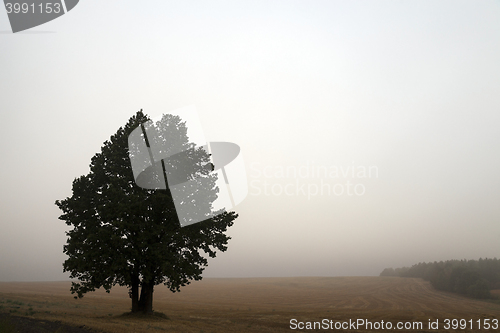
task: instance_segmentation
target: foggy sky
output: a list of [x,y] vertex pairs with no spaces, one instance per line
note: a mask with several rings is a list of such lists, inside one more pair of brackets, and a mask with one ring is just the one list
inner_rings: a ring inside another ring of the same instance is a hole
[[[66,227],[53,201],[70,196],[72,179],[88,173],[90,160],[112,134],[140,109],[152,116],[195,104],[207,140],[237,142],[244,158],[250,194],[235,210],[240,216],[229,230],[228,251],[211,260],[204,277],[304,276],[377,275],[386,267],[402,267],[426,261],[499,257],[500,234],[500,62],[500,1],[280,1],[212,2],[84,0],[65,16],[22,33],[11,34],[6,11],[0,7],[0,178],[0,281],[66,280],[69,275],[62,273]],[[370,167],[378,172],[363,175]]]

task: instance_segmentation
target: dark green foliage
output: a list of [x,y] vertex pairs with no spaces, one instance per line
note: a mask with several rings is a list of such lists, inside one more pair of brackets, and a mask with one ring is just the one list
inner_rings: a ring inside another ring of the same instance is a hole
[[[132,300],[132,311],[152,312],[152,295],[154,286],[163,283],[173,292],[179,291],[180,287],[189,284],[191,280],[200,280],[202,272],[207,262],[201,251],[212,257],[216,257],[216,251],[225,251],[229,238],[225,233],[238,215],[233,212],[226,212],[208,220],[185,227],[180,227],[173,201],[169,190],[148,190],[138,187],[135,183],[128,153],[128,136],[138,126],[149,119],[141,110],[111,137],[91,160],[90,173],[74,180],[72,196],[55,203],[64,212],[59,218],[74,228],[67,233],[68,239],[63,252],[69,256],[64,263],[64,270],[71,273],[70,277],[80,281],[72,283],[71,291],[81,298],[86,293],[102,287],[108,292],[116,284],[129,287]],[[167,115],[158,124],[169,128],[177,137],[175,144],[184,148],[196,167],[189,176],[204,179],[212,196],[206,197],[211,203],[216,197],[215,176],[209,174],[209,155],[201,148],[197,149],[188,142],[185,125],[178,117]]]
[[500,260],[495,259],[463,260],[453,260],[430,263],[421,263],[414,265],[410,269],[404,268],[397,274],[397,270],[385,269],[380,276],[386,276],[391,273],[395,276],[408,277],[418,277],[430,282],[436,289],[440,290],[453,292],[476,298],[492,298],[490,290],[500,288]]
[[393,268],[385,268],[380,274],[380,276],[398,276],[394,270]]
[[391,268],[387,268],[383,270],[380,274],[380,276],[400,276],[404,274],[408,271],[409,268],[408,267],[404,267],[402,268],[397,268],[395,269]]

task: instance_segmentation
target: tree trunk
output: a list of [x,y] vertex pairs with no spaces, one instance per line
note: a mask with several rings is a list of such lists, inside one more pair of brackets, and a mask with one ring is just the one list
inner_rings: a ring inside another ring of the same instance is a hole
[[145,282],[143,281],[142,285],[140,298],[139,301],[139,311],[141,311],[145,313],[152,313],[153,311],[153,295],[154,283],[153,281],[149,282]]
[[139,302],[139,278],[135,276],[132,277],[132,282],[131,289],[129,293],[132,300],[132,312],[136,312],[140,311]]

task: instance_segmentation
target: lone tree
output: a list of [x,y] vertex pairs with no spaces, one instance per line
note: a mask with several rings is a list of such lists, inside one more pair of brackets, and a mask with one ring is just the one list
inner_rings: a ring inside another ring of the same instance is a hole
[[[168,188],[161,190],[144,189],[136,185],[129,157],[128,137],[131,132],[149,119],[141,110],[131,117],[125,126],[120,128],[91,160],[89,174],[74,179],[72,189],[72,196],[55,203],[64,212],[59,218],[74,228],[67,232],[68,239],[63,252],[69,256],[63,265],[64,271],[71,272],[70,277],[79,281],[72,283],[71,292],[81,298],[86,293],[102,287],[108,292],[114,285],[127,286],[132,300],[132,312],[152,313],[154,286],[163,283],[173,292],[180,291],[180,287],[189,284],[191,280],[201,280],[201,274],[208,263],[201,251],[214,259],[217,251],[225,252],[229,238],[225,233],[238,216],[233,212],[223,212],[208,219],[185,227],[180,226],[172,196]],[[193,167],[189,170],[188,179],[203,179],[208,186],[202,190],[211,195],[204,196],[210,205],[217,197],[216,176],[210,173],[212,167],[209,156],[204,150],[189,143],[185,124],[178,116],[166,115],[156,125],[168,130],[176,145],[186,151],[183,157],[191,160]],[[173,143],[165,140],[164,145],[168,146]]]

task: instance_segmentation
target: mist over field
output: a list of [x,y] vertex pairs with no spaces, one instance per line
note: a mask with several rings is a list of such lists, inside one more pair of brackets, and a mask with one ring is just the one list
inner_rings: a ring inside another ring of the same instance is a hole
[[186,2],[174,1],[84,1],[63,17],[22,33],[11,34],[6,11],[0,8],[0,178],[0,281],[59,281],[69,279],[62,271],[66,227],[54,202],[70,196],[72,180],[89,172],[89,162],[113,133],[141,108],[150,117],[195,104],[207,141],[228,141],[240,145],[250,191],[246,199],[234,209],[239,215],[228,233],[231,237],[227,251],[210,260],[205,277],[376,276],[385,268],[452,259],[499,258],[500,228],[500,111],[500,1],[404,1],[307,1]]
[[[115,333],[128,331],[149,332],[153,329],[175,332],[196,332],[209,329],[215,332],[288,332],[292,329],[303,328],[309,325],[332,330],[349,329],[356,332],[372,332],[376,330],[390,333],[404,330],[422,332],[448,332],[452,329],[460,329],[465,332],[479,332],[489,326],[494,331],[498,324],[500,304],[467,298],[451,293],[437,292],[430,284],[421,279],[389,277],[277,277],[271,278],[207,278],[194,283],[179,293],[171,293],[165,286],[157,286],[155,293],[155,308],[161,313],[168,314],[169,320],[147,320],[124,316],[123,312],[129,310],[128,289],[124,287],[114,287],[110,294],[101,289],[79,300],[75,300],[67,294],[70,282],[0,282],[0,304],[7,308],[37,313],[31,318],[42,318],[44,323],[56,321],[80,327],[89,327],[106,332]],[[457,318],[453,323],[449,318]]]

